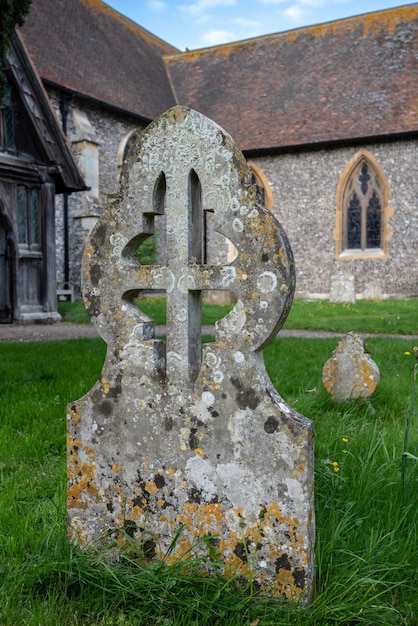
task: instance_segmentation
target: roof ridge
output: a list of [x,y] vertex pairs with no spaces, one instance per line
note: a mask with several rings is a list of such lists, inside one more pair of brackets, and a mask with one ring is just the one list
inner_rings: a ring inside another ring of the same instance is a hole
[[163,55],[168,58],[176,56],[186,56],[190,59],[194,56],[196,57],[223,51],[227,54],[236,48],[247,45],[255,45],[259,42],[280,38],[289,38],[293,40],[305,32],[320,31],[329,32],[337,27],[346,28],[347,21],[356,24],[362,22],[369,28],[383,22],[375,18],[380,14],[384,17],[396,19],[404,15],[405,18],[410,19],[412,12],[416,12],[418,18],[418,3],[416,2],[397,7],[375,11],[370,11],[351,16],[308,25],[282,31],[278,31],[227,43],[214,45],[214,46],[198,48],[193,50],[179,51],[179,55]]
[[102,0],[80,0],[92,8],[94,8],[105,11],[113,17],[117,18],[120,22],[124,22],[126,26],[134,31],[139,31],[146,35],[147,39],[155,40],[156,43],[162,43],[169,48],[173,50],[173,52],[180,52],[180,50],[171,44],[167,42],[137,23],[135,21],[121,13]]

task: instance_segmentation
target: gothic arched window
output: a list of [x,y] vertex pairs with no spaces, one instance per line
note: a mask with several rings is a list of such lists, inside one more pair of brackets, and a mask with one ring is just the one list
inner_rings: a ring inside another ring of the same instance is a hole
[[131,147],[136,141],[143,131],[140,129],[135,129],[129,133],[124,137],[120,143],[117,156],[117,165],[120,172],[123,163],[126,158],[129,151]]
[[262,204],[271,211],[274,203],[272,191],[266,177],[260,167],[252,161],[248,161],[248,165],[252,176],[252,180],[259,188],[262,195]]
[[351,160],[343,172],[337,188],[337,206],[335,238],[336,242],[336,258],[384,258],[388,256],[388,241],[390,234],[388,219],[392,213],[388,206],[389,188],[385,174],[374,157],[367,150],[360,150]]

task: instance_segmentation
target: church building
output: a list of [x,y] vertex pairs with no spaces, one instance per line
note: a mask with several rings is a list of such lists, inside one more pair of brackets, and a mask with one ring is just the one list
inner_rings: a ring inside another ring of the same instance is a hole
[[[97,0],[34,0],[24,25],[18,31],[18,39],[41,81],[61,131],[44,138],[42,179],[37,182],[40,197],[46,197],[42,184],[55,185],[40,219],[47,229],[38,243],[15,229],[25,203],[29,230],[32,185],[16,182],[14,204],[8,200],[4,166],[11,154],[3,133],[0,148],[0,253],[15,254],[13,271],[0,259],[0,271],[9,272],[12,286],[1,298],[15,299],[14,320],[23,320],[15,294],[26,289],[26,298],[45,309],[45,294],[56,288],[52,274],[61,282],[72,283],[79,295],[81,254],[88,232],[106,206],[108,194],[116,192],[121,167],[129,146],[148,123],[176,103],[196,110],[213,119],[233,137],[249,162],[255,182],[262,188],[265,205],[277,216],[289,238],[296,264],[296,295],[307,297],[328,297],[332,278],[340,273],[354,276],[356,297],[366,297],[371,286],[384,297],[418,297],[418,3],[200,50],[181,52]],[[43,259],[27,278],[18,274],[26,263],[22,245],[33,255],[42,246]],[[51,281],[37,287],[39,295],[28,294],[36,272],[48,274]],[[51,240],[54,223],[56,264],[51,259]],[[0,302],[5,318],[13,307]],[[56,140],[53,157],[45,150]],[[3,126],[7,108],[7,100],[2,106]],[[50,205],[55,194],[55,220]]]

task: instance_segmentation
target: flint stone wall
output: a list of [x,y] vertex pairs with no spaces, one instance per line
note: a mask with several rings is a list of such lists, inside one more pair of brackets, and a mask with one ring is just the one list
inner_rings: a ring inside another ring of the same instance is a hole
[[[301,151],[262,157],[250,157],[264,172],[270,184],[274,199],[273,213],[282,224],[288,236],[294,254],[296,269],[296,296],[328,295],[331,277],[336,271],[355,275],[356,294],[362,294],[366,284],[372,282],[380,285],[385,296],[418,296],[418,262],[416,235],[418,227],[418,146],[416,138],[399,141],[376,143],[364,143],[353,146]],[[335,242],[333,237],[336,211],[336,193],[338,182],[347,164],[361,147],[366,149],[378,160],[388,179],[390,194],[389,205],[394,212],[388,223],[393,232],[389,245],[389,258],[374,260],[336,261],[335,256]]]

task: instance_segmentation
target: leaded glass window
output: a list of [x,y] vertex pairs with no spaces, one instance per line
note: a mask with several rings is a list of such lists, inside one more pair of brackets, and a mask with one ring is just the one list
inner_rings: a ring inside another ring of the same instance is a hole
[[366,161],[362,160],[355,169],[346,187],[345,200],[344,249],[355,250],[380,249],[382,245],[382,211],[383,201],[382,194],[377,176],[373,169]]
[[39,211],[39,191],[35,188],[29,188],[22,186],[18,186],[17,191],[17,210],[18,232],[18,238],[19,244],[24,244],[30,246],[38,246],[40,243],[40,229],[39,222],[40,218]]
[[15,142],[15,116],[12,101],[10,86],[7,86],[3,99],[0,105],[0,148],[9,151],[14,151],[16,147]]

